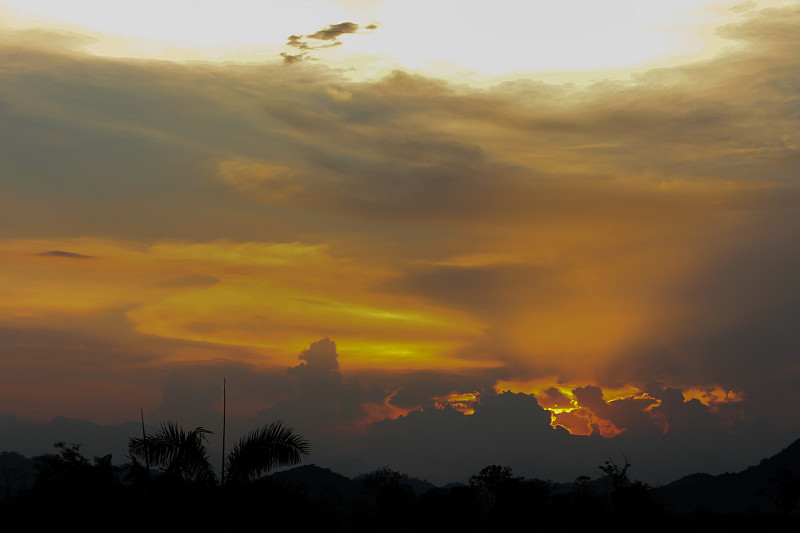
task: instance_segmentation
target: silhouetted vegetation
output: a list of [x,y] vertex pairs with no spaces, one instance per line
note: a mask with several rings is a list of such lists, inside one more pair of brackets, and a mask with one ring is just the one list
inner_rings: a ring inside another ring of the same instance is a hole
[[[130,438],[129,445],[131,456],[139,463],[144,460],[160,468],[163,475],[180,481],[215,485],[217,477],[210,463],[205,435],[213,433],[200,426],[188,432],[173,422],[165,422],[156,434],[140,438]],[[279,421],[252,431],[238,441],[226,458],[226,482],[241,483],[251,481],[280,466],[292,466],[300,463],[310,452],[310,443]]]
[[619,516],[647,515],[651,516],[659,513],[660,509],[651,501],[650,495],[651,487],[642,481],[631,482],[629,475],[631,464],[628,458],[624,457],[624,465],[619,466],[611,459],[606,460],[599,468],[611,482],[612,490],[609,495],[608,510],[613,514]]
[[[262,477],[275,466],[299,461],[308,452],[308,443],[280,424],[264,427],[243,438],[229,455],[227,484],[216,483],[207,463],[203,428],[185,431],[173,424],[164,424],[160,433],[139,441],[132,439],[130,462],[115,467],[109,457],[84,458],[78,445],[56,444],[56,452],[29,460],[9,454],[2,457],[7,479],[32,464],[36,475],[32,483],[8,491],[0,506],[5,526],[30,529],[80,526],[83,531],[191,530],[196,529],[230,531],[258,528],[361,532],[454,531],[474,533],[515,529],[565,531],[627,524],[646,531],[700,531],[750,528],[761,531],[795,531],[800,525],[797,504],[800,497],[800,479],[789,466],[800,460],[800,444],[740,474],[692,476],[659,489],[630,479],[631,463],[626,457],[621,465],[610,459],[598,467],[599,478],[580,477],[570,484],[517,477],[508,466],[489,465],[470,477],[468,483],[436,487],[385,467],[352,480],[313,464]],[[706,505],[710,500],[697,496],[717,487],[708,497],[725,497],[724,483],[734,488],[740,481],[755,484],[758,474],[763,478],[761,498],[730,512]],[[691,495],[696,505],[676,507],[676,494]],[[158,471],[148,472],[141,461],[145,448]]]
[[768,480],[773,487],[770,497],[783,514],[787,515],[796,511],[798,507],[798,500],[800,497],[800,477],[796,476],[790,469],[782,468],[776,472],[776,478],[768,478]]

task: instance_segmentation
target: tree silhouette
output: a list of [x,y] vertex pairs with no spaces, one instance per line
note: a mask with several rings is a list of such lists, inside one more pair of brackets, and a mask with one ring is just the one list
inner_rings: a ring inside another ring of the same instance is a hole
[[416,496],[410,486],[404,482],[404,475],[385,466],[362,478],[361,497],[354,511],[358,530],[371,531],[408,531],[416,516]]
[[487,496],[491,505],[497,501],[508,488],[510,484],[520,481],[523,479],[514,477],[510,467],[497,465],[490,465],[483,468],[478,474],[474,475],[469,478],[469,485]]
[[145,459],[148,455],[151,462],[162,469],[167,476],[181,479],[185,481],[209,484],[215,483],[217,478],[211,465],[205,444],[207,434],[213,434],[201,426],[187,432],[175,422],[166,422],[161,424],[161,430],[153,435],[143,438],[130,438],[129,447],[131,455],[138,459]]
[[624,465],[620,467],[611,458],[598,468],[611,479],[613,490],[610,496],[612,511],[619,514],[639,514],[652,513],[657,510],[650,500],[651,487],[646,483],[639,481],[631,482],[629,475],[631,464],[627,456],[623,456],[625,461]]
[[797,507],[797,503],[800,498],[800,477],[796,476],[790,469],[783,468],[776,471],[776,478],[768,478],[768,482],[772,485],[773,491],[770,495],[771,499],[780,510],[782,514],[787,515],[793,512]]
[[227,480],[233,482],[246,482],[262,476],[274,468],[280,466],[292,466],[300,463],[304,456],[310,455],[310,443],[302,437],[294,433],[292,428],[286,427],[279,421],[252,431],[240,439],[226,458],[227,470]]
[[[201,426],[187,432],[174,422],[167,422],[161,424],[161,430],[153,435],[141,438],[131,438],[129,444],[131,455],[134,459],[144,459],[146,456],[168,476],[190,482],[212,484],[217,482],[217,477],[210,463],[206,444],[206,435],[213,433]],[[310,443],[279,421],[250,432],[238,441],[226,459],[227,473],[225,481],[238,482],[246,482],[261,476],[278,466],[289,466],[297,464],[310,453]]]
[[598,468],[603,472],[610,477],[614,490],[618,491],[622,490],[629,481],[628,473],[629,473],[631,466],[629,459],[624,455],[625,463],[622,467],[618,465],[610,458],[604,462],[605,463]]
[[118,479],[117,470],[112,464],[111,455],[89,459],[82,455],[78,444],[67,445],[63,441],[54,444],[59,453],[48,453],[33,459],[36,476],[30,491],[21,495],[20,504],[15,517],[2,512],[4,527],[17,521],[20,527],[6,527],[9,531],[18,529],[35,530],[45,530],[63,529],[65,524],[81,524],[84,531],[96,530],[88,527],[102,524],[106,527],[125,510],[124,499],[125,489]]

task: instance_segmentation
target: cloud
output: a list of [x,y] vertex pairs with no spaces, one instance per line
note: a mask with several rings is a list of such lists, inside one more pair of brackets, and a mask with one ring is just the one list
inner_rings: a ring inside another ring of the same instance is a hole
[[384,288],[397,293],[416,294],[451,306],[465,309],[477,315],[485,313],[496,313],[501,309],[510,305],[514,308],[529,304],[531,298],[544,299],[555,281],[553,273],[548,271],[547,267],[536,265],[503,265],[469,266],[430,264],[428,265],[411,265],[403,275],[388,281]]
[[[664,483],[693,472],[721,472],[731,468],[740,469],[757,462],[770,441],[793,438],[760,421],[744,422],[734,435],[720,425],[718,418],[696,400],[685,401],[680,392],[673,389],[665,390],[660,402],[652,400],[640,401],[629,399],[604,402],[602,389],[588,387],[577,393],[588,404],[620,424],[627,423],[629,428],[613,438],[603,438],[599,434],[589,437],[570,434],[562,428],[552,428],[550,413],[541,407],[534,396],[521,393],[482,394],[473,415],[465,415],[449,407],[418,409],[397,418],[375,423],[361,441],[361,455],[376,464],[391,464],[403,471],[439,482],[464,480],[488,464],[503,464],[511,466],[516,474],[543,479],[571,480],[580,475],[598,476],[598,466],[609,457],[630,457],[635,469],[635,478],[654,483]],[[658,424],[659,420],[669,426],[664,432]]]
[[342,22],[342,23],[330,25],[312,34],[306,36],[306,38],[310,39],[327,41],[336,40],[342,35],[347,34],[353,34],[363,29],[369,31],[375,30],[378,26],[376,24],[372,24],[362,27],[357,24],[350,22]]
[[301,381],[310,375],[325,375],[338,376],[338,372],[339,364],[337,359],[336,344],[331,340],[326,338],[311,344],[308,349],[304,349],[297,357],[302,362],[297,366],[290,369],[290,374],[297,376]]
[[299,354],[299,364],[287,370],[287,376],[294,389],[283,399],[259,413],[258,419],[261,424],[277,420],[287,421],[315,445],[315,462],[344,465],[354,459],[353,438],[364,432],[372,421],[390,416],[396,416],[406,411],[392,405],[391,398],[393,391],[375,382],[364,382],[356,377],[344,377],[340,372],[335,343],[327,338],[313,343]]
[[462,481],[488,464],[508,464],[517,474],[541,477],[573,478],[580,474],[581,467],[575,468],[574,464],[559,472],[547,465],[547,457],[557,447],[577,461],[583,458],[580,449],[583,440],[573,438],[563,429],[550,427],[550,414],[541,408],[534,397],[522,394],[505,393],[495,396],[483,396],[473,415],[465,415],[451,408],[418,410],[398,418],[374,424],[370,433],[362,439],[367,447],[361,454],[377,464],[391,464],[394,468],[438,482],[445,479]]
[[539,404],[548,409],[553,408],[559,408],[563,409],[572,407],[572,402],[565,394],[555,387],[548,387],[543,393],[543,394],[537,397]]
[[307,53],[311,51],[341,46],[343,43],[338,39],[343,35],[354,34],[373,31],[378,28],[378,24],[371,24],[364,26],[351,22],[343,22],[341,23],[329,25],[311,34],[302,36],[293,34],[289,36],[285,45],[296,49],[301,52],[297,54],[291,54],[284,52],[280,54],[284,59],[284,64],[288,65],[309,59],[314,59]]
[[607,403],[604,399],[602,391],[599,387],[588,386],[575,389],[573,393],[579,405],[590,410],[598,417],[609,421],[617,431],[634,434],[655,432],[660,430],[646,409],[657,404],[656,400],[646,397],[621,398]]
[[307,54],[303,53],[297,54],[290,54],[283,52],[280,54],[283,58],[284,64],[288,65],[299,62],[303,60],[308,58]]
[[50,251],[37,254],[37,255],[47,257],[61,257],[79,259],[88,259],[94,256],[83,255],[77,253],[54,250]]

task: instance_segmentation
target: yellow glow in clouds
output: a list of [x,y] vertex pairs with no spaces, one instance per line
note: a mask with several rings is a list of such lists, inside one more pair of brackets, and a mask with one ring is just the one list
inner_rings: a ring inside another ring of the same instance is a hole
[[61,241],[8,241],[0,244],[0,252],[6,257],[2,269],[0,317],[13,323],[34,319],[55,327],[64,315],[78,313],[91,314],[117,308],[130,308],[125,315],[139,333],[174,339],[256,348],[264,357],[259,363],[293,365],[298,348],[316,338],[331,337],[342,341],[348,367],[423,368],[485,366],[486,362],[449,359],[447,353],[480,334],[481,323],[461,313],[435,306],[407,296],[378,294],[370,289],[392,273],[332,255],[326,246],[297,243],[238,243],[224,242],[198,243],[162,242],[143,249],[86,238]]

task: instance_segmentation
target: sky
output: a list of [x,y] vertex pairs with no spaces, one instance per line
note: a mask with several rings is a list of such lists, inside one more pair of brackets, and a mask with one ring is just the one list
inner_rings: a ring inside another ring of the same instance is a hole
[[[800,277],[800,68],[800,8],[795,2],[649,2],[383,1],[145,2],[0,0],[0,425],[41,424],[60,416],[111,427],[144,417],[151,427],[168,420],[215,429],[212,446],[220,446],[223,380],[227,380],[227,412],[232,433],[280,418],[312,441],[312,461],[349,475],[384,465],[438,482],[464,480],[488,464],[507,464],[521,475],[565,481],[590,475],[609,457],[630,457],[634,476],[661,483],[697,471],[716,473],[744,468],[800,438]],[[13,441],[26,450],[52,443]]]

